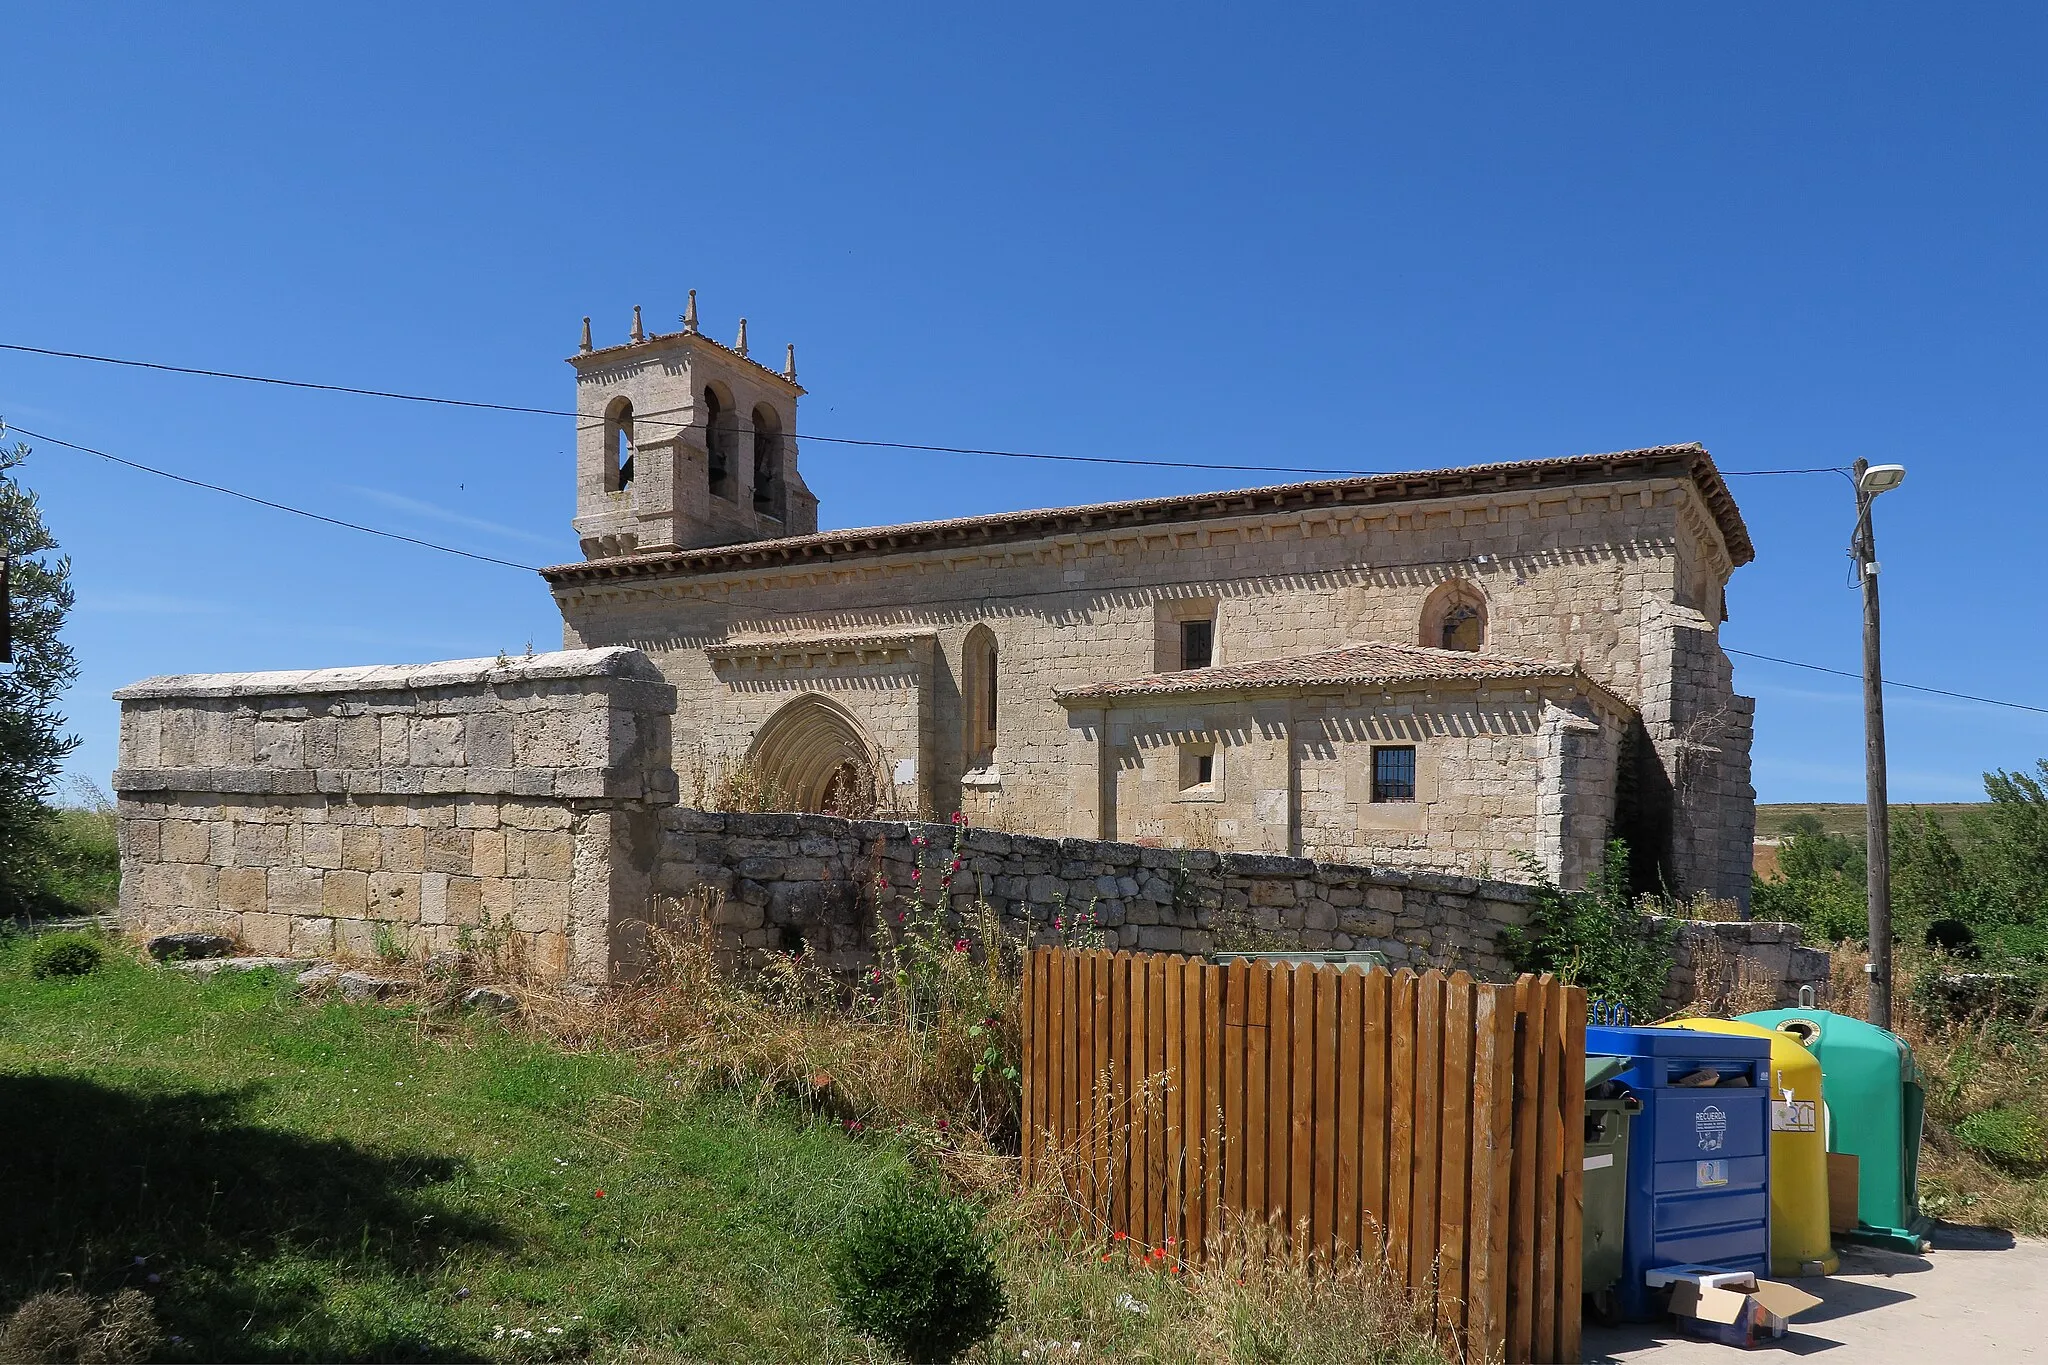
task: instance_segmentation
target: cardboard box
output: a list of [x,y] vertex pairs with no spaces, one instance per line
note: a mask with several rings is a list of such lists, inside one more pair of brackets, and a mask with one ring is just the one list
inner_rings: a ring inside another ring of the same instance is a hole
[[1710,1266],[1693,1264],[1682,1264],[1647,1270],[1644,1277],[1648,1288],[1663,1288],[1686,1282],[1705,1287],[1733,1288],[1746,1292],[1755,1286],[1755,1274],[1747,1271],[1729,1271]]
[[1691,1279],[1678,1279],[1673,1285],[1671,1308],[1688,1334],[1712,1341],[1746,1348],[1786,1335],[1790,1318],[1822,1301],[1789,1284],[1751,1278],[1746,1289],[1730,1283],[1703,1284]]
[[1859,1224],[1858,1192],[1860,1176],[1860,1160],[1857,1156],[1830,1152],[1827,1157],[1830,1223],[1831,1230],[1837,1232],[1853,1231]]

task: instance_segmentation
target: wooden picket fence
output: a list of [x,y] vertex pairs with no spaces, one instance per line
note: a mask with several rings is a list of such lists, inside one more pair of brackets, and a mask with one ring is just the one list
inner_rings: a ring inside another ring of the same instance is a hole
[[1541,976],[1490,986],[1467,975],[1234,961],[1225,966],[1172,955],[1038,948],[1027,957],[1022,991],[1025,1179],[1058,1179],[1083,1225],[1200,1259],[1238,1219],[1269,1219],[1304,1263],[1377,1254],[1435,1322],[1476,1357],[1518,1363],[1579,1360],[1585,993]]

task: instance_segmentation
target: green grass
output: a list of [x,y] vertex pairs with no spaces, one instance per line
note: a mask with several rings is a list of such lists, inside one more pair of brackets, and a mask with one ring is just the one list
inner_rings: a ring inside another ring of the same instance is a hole
[[118,902],[119,867],[114,812],[61,806],[48,810],[50,843],[43,893],[49,914],[101,914],[112,910]]
[[2048,1151],[2048,1136],[2038,1115],[2018,1106],[1998,1105],[1964,1118],[1955,1128],[1957,1138],[1978,1155],[2012,1173],[2025,1174],[2038,1172]]
[[117,951],[90,977],[40,980],[29,975],[21,939],[0,950],[0,1312],[40,1289],[73,1284],[99,1296],[133,1285],[149,1292],[170,1344],[163,1358],[200,1360],[869,1359],[871,1348],[835,1321],[823,1263],[832,1232],[901,1169],[894,1150],[721,1096],[683,1097],[659,1066],[604,1052],[564,1053],[478,1021],[426,1030],[403,1009],[300,1002],[275,978],[230,975],[203,982],[146,966]]
[[[1800,815],[1813,815],[1819,819],[1827,833],[1861,838],[1866,833],[1865,808],[1862,803],[1790,803],[1757,806],[1755,835],[1759,838],[1783,838],[1792,819]],[[1988,802],[1970,803],[1933,803],[1918,805],[1893,804],[1890,808],[1895,820],[1906,812],[1924,810],[1933,813],[1952,837],[1964,835],[1960,817],[1987,809]]]

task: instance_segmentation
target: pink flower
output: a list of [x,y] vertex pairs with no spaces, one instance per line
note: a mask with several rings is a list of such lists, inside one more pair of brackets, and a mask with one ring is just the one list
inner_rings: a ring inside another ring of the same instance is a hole
[[967,822],[963,811],[956,811],[951,818],[954,825],[963,825]]
[[960,860],[956,858],[950,862],[949,872],[955,872],[959,871],[962,865]]
[[921,870],[913,869],[910,875],[913,881],[921,880]]
[[969,951],[969,947],[968,942],[964,939],[960,939],[955,941],[954,948],[955,952],[964,954]]

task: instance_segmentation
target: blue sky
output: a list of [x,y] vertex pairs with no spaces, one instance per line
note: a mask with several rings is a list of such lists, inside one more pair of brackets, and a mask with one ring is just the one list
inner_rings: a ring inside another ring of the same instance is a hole
[[[665,329],[697,287],[706,330],[725,338],[743,312],[763,353],[797,342],[805,427],[824,434],[1068,453],[1398,470],[1702,440],[1728,470],[1900,461],[1912,478],[1878,505],[1892,676],[2048,706],[2037,567],[2048,399],[2042,363],[2046,15],[2026,5],[1426,6],[810,6],[9,6],[0,148],[0,341],[546,407],[572,402],[567,356],[588,313],[600,343],[622,341],[635,303]],[[27,471],[76,567],[75,771],[104,782],[114,760],[115,686],[154,673],[461,657],[556,643],[560,621],[537,578],[299,521],[42,445]],[[0,353],[0,416],[25,427],[267,496],[528,564],[572,559],[570,421],[282,391]],[[1852,506],[1838,476],[1734,479],[1760,558],[1734,578],[1727,645],[1855,670],[1859,618],[1844,559]],[[1046,465],[809,444],[802,459],[828,527],[1279,481],[1195,472]],[[1759,698],[1756,783],[1765,801],[1861,799],[1857,684],[1739,658],[1738,685]],[[2048,716],[1891,694],[1893,799],[1971,799],[1983,770],[2048,756]]]

